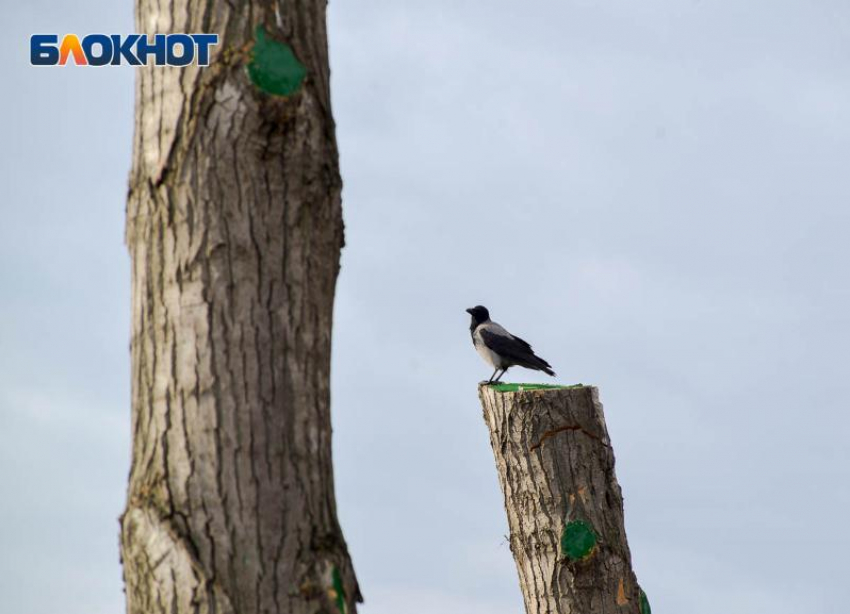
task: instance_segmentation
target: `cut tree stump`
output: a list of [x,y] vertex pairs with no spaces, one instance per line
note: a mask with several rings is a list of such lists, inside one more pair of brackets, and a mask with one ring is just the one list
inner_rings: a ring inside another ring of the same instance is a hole
[[510,545],[517,567],[527,614],[650,614],[649,604],[635,577],[625,531],[621,490],[614,472],[614,457],[597,389],[591,386],[548,386],[532,384],[480,384],[479,393],[495,459],[510,529]]

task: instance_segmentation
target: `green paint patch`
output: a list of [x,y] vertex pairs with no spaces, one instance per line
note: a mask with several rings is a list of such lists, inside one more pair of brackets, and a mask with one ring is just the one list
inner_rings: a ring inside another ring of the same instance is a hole
[[341,614],[345,614],[346,612],[345,593],[340,572],[338,568],[334,567],[332,571],[332,586],[336,605]]
[[597,544],[597,537],[591,525],[583,520],[573,520],[566,524],[562,533],[561,540],[561,549],[565,556],[571,560],[578,561],[590,556]]
[[640,614],[651,614],[651,609],[646,595],[642,588],[641,590],[640,588],[639,607]]
[[290,46],[268,37],[263,25],[258,25],[255,31],[255,39],[248,68],[248,73],[251,80],[259,89],[270,94],[281,96],[288,96],[296,92],[300,87],[306,75],[306,68],[295,56]]
[[584,386],[583,384],[565,385],[539,384],[533,383],[497,383],[488,385],[497,392],[514,392],[528,390],[568,389],[580,388]]

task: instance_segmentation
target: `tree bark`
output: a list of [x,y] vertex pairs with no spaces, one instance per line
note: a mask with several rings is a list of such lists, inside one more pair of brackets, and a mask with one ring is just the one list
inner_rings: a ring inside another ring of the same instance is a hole
[[510,529],[510,546],[516,562],[527,614],[649,614],[649,606],[633,572],[624,525],[621,490],[614,473],[614,458],[597,389],[585,386],[546,388],[483,384],[478,387],[485,421],[488,426]]
[[203,32],[220,34],[209,67],[140,67],[136,87],[136,123],[125,236],[132,260],[132,460],[126,509],[121,520],[121,545],[128,613],[285,613],[289,614],[354,613],[361,596],[336,514],[332,468],[329,381],[332,310],[343,237],[338,159],[330,101],[324,1],[137,0],[136,32]]

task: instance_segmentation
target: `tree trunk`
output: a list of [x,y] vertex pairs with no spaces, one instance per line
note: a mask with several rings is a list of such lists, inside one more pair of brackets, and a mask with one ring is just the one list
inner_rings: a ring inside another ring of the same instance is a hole
[[140,68],[137,79],[135,140],[128,201],[126,238],[132,261],[132,412],[133,452],[126,509],[121,520],[121,544],[128,613],[355,613],[360,593],[336,514],[332,468],[329,381],[332,310],[343,235],[337,150],[330,104],[324,0],[252,1],[205,0],[198,2],[137,0],[137,32],[204,32],[220,34],[209,67]]
[[479,390],[485,420],[488,425],[510,529],[510,545],[516,562],[527,614],[649,614],[649,606],[633,572],[624,526],[622,495],[614,473],[614,458],[597,389],[593,387],[540,387],[511,384],[495,385],[481,384]]

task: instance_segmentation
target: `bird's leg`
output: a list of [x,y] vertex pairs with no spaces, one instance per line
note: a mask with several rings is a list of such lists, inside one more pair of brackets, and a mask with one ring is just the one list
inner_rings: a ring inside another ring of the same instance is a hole
[[502,376],[506,373],[507,369],[503,369],[499,375],[494,381],[493,383],[495,383],[499,382]]
[[499,370],[500,369],[496,368],[493,373],[489,379],[487,383],[492,383],[494,377]]

